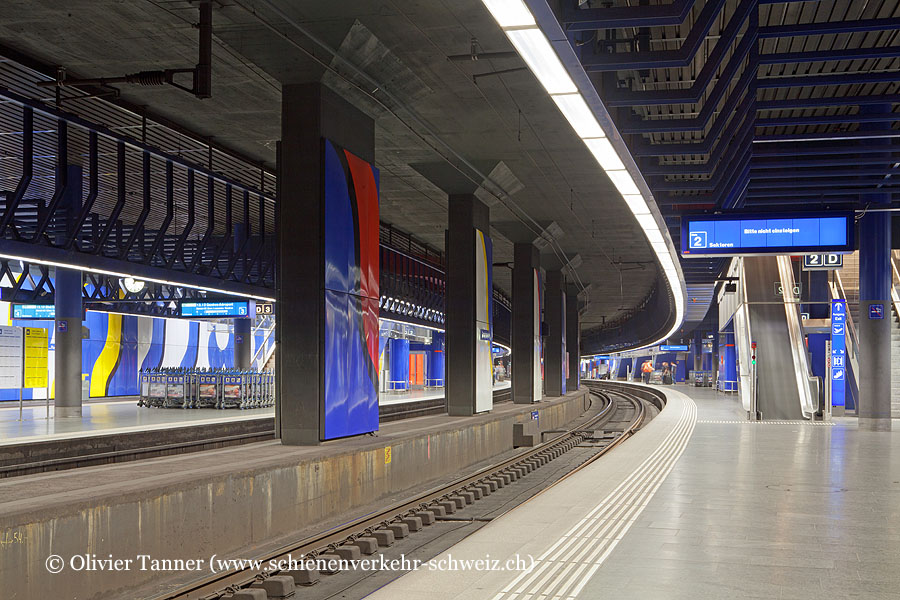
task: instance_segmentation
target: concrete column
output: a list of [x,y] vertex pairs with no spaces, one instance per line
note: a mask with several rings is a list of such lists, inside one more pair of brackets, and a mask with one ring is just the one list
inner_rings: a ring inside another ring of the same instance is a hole
[[565,363],[566,344],[565,283],[561,270],[551,270],[547,272],[546,281],[545,304],[544,319],[547,324],[547,336],[544,363],[546,391],[548,396],[563,396],[566,392]]
[[[859,389],[860,393],[858,413],[860,430],[889,431],[891,427],[891,319],[890,213],[869,212],[860,221],[860,309],[858,329],[859,333]],[[875,304],[882,305],[883,319],[869,319],[870,307]]]
[[54,416],[59,417],[80,417],[82,413],[82,276],[81,271],[57,267],[55,275],[55,360],[55,379]]
[[249,318],[234,318],[234,367],[240,369],[250,369],[252,357],[251,355],[252,347],[252,326],[253,320]]
[[[312,445],[326,439],[326,346],[327,340],[326,311],[335,308],[327,306],[326,298],[339,299],[345,307],[348,293],[328,294],[326,287],[326,210],[325,195],[326,139],[374,165],[374,121],[321,83],[287,84],[282,89],[282,137],[279,156],[279,201],[276,206],[278,261],[278,318],[276,324],[278,347],[276,359],[278,421],[282,443],[292,445]],[[357,393],[343,378],[351,376],[335,372],[333,383],[341,393]],[[377,430],[377,373],[359,373],[359,381],[375,378],[375,410]],[[354,235],[354,226],[343,226],[330,230]],[[374,302],[375,348],[377,354],[377,297]],[[353,238],[348,238],[345,247],[354,248]],[[346,413],[348,404],[336,406]],[[375,275],[377,285],[377,257]]]
[[[481,237],[489,245],[489,208],[472,194],[450,194],[449,199],[449,227],[446,250],[447,254],[446,331],[446,392],[449,415],[470,415],[492,408],[492,368],[489,324],[477,318],[486,310],[480,306],[486,302],[489,316],[492,293],[490,287],[491,257],[477,257]],[[486,281],[479,282],[478,269],[486,270]],[[478,262],[486,263],[480,268]],[[488,352],[484,356],[485,345]]]
[[580,322],[578,310],[578,292],[576,286],[570,284],[567,289],[565,305],[566,309],[565,321],[566,325],[566,350],[568,358],[568,376],[566,380],[566,391],[575,391],[579,388],[580,380]]
[[[891,427],[891,299],[892,273],[890,256],[891,250],[891,213],[881,212],[868,212],[859,220],[860,309],[858,326],[859,338],[859,398],[858,417],[860,430],[889,431]],[[877,113],[888,114],[893,109],[889,103],[860,107],[860,114]],[[890,193],[866,194],[864,200],[875,205],[891,203]],[[870,319],[870,307],[877,304],[882,306],[882,319]],[[869,125],[866,129],[890,129],[890,123],[885,122]],[[866,144],[887,144],[888,153],[890,140],[865,140]]]
[[542,382],[540,365],[541,345],[540,325],[541,319],[540,276],[540,257],[537,249],[532,243],[514,243],[514,265],[512,277],[512,391],[514,403],[527,404],[539,401],[542,396]]

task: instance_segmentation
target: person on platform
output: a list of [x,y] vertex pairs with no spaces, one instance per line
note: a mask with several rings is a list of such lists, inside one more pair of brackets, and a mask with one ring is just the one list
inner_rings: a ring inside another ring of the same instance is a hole
[[650,375],[653,371],[653,367],[651,361],[647,360],[642,364],[641,370],[642,374],[642,383],[648,384],[650,379]]
[[672,382],[672,374],[670,368],[669,362],[663,362],[662,380],[662,384],[666,385],[670,385]]

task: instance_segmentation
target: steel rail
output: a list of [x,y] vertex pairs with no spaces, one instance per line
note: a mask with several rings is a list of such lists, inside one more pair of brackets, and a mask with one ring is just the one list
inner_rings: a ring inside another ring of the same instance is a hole
[[[530,460],[570,444],[570,449],[590,435],[585,431],[609,421],[618,406],[610,394],[626,398],[641,408],[637,416],[623,433],[600,453],[605,454],[607,448],[618,445],[621,439],[629,437],[641,426],[645,417],[644,401],[634,400],[625,392],[596,389],[590,385],[590,393],[605,404],[598,414],[550,439],[500,462],[486,467],[443,486],[419,493],[410,499],[401,501],[373,514],[359,518],[331,531],[315,534],[267,553],[259,559],[261,564],[268,564],[288,556],[313,559],[378,528],[401,520],[464,491],[469,486],[486,482],[489,477],[505,473],[526,463]],[[204,600],[218,600],[226,597],[237,590],[280,573],[278,569],[263,569],[258,571],[249,568],[208,577],[173,592],[167,592],[154,596],[151,600],[185,600],[189,598]]]

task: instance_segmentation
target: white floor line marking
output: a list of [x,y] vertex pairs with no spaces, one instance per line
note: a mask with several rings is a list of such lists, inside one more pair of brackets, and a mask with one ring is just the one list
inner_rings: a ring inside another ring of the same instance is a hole
[[[523,600],[538,595],[546,597],[557,587],[555,598],[562,598],[571,586],[577,584],[567,598],[576,597],[637,520],[673,468],[689,442],[696,424],[697,407],[689,398],[683,408],[675,427],[651,455],[584,517],[536,560],[541,565],[531,573],[523,572],[495,596],[493,600],[513,600],[521,596]],[[568,576],[577,564],[577,569],[572,577]],[[590,552],[590,559],[582,559]]]

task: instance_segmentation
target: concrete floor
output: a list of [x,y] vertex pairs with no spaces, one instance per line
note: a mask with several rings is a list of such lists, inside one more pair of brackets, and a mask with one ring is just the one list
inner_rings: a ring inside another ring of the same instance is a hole
[[274,407],[244,410],[186,409],[167,409],[138,407],[134,400],[123,401],[112,400],[84,404],[82,417],[54,418],[52,403],[49,409],[49,418],[44,403],[32,404],[23,408],[23,420],[19,421],[19,410],[17,405],[0,407],[0,446],[51,440],[149,430],[158,430],[195,425],[202,425],[261,418],[270,418],[274,416]]
[[[429,400],[444,398],[444,387],[440,388],[431,388],[419,390],[381,392],[379,395],[379,405],[387,405]],[[493,386],[493,391],[502,390],[511,388],[511,381],[502,381]]]
[[468,558],[530,556],[537,562],[531,572],[489,572],[470,570],[443,573],[413,572],[370,597],[374,600],[403,598],[516,600],[598,598],[612,594],[625,599],[783,598],[788,599],[850,598],[884,599],[900,597],[900,527],[900,423],[892,433],[858,431],[853,419],[843,419],[833,425],[795,422],[746,423],[736,396],[719,394],[709,389],[674,385],[669,407],[636,436],[599,461],[460,542],[441,557]]
[[[140,407],[136,406],[136,398],[93,401],[84,404],[82,417],[54,418],[52,402],[48,410],[44,401],[29,401],[24,405],[21,422],[17,402],[5,402],[0,405],[0,446],[99,435],[108,435],[149,430],[160,430],[179,427],[194,426],[273,417],[274,407],[243,410],[189,409],[167,409]],[[398,404],[440,398],[445,394],[443,388],[424,390],[417,390],[401,393],[382,393],[380,399],[380,404]],[[494,389],[507,389],[511,386],[509,381],[498,384]]]

